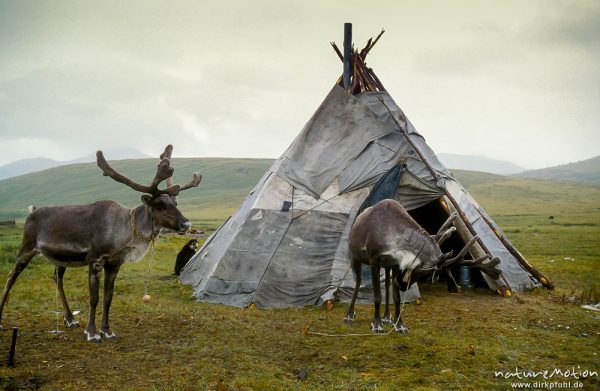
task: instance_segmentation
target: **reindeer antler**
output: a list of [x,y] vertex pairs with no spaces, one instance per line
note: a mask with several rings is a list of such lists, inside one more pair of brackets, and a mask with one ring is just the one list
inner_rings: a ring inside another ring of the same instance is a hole
[[[165,147],[165,148],[164,152],[159,157],[161,161],[166,158],[170,161],[172,153],[173,148],[174,147],[170,144]],[[173,182],[172,178],[167,178],[166,182],[167,188],[173,186]]]
[[446,231],[453,223],[454,220],[458,217],[458,213],[456,212],[455,212],[451,214],[439,229],[435,236],[436,236],[436,238]]
[[438,269],[446,269],[455,264],[467,266],[479,269],[494,280],[498,279],[502,272],[498,265],[502,262],[498,256],[491,259],[489,254],[487,254],[474,260],[465,260],[464,257],[479,238],[476,234],[465,246],[458,255],[449,260],[443,260],[438,263]]
[[164,152],[160,155],[160,159],[161,161],[166,158],[170,160],[172,154],[173,148],[174,147],[170,144],[166,146]]
[[458,213],[454,211],[448,218],[439,229],[436,234],[431,236],[436,242],[440,247],[446,239],[450,237],[453,232],[456,231],[456,227],[452,226],[454,220],[458,217]]
[[499,278],[502,272],[498,266],[501,262],[500,258],[497,256],[491,259],[489,253],[475,260],[465,260],[459,264],[479,269],[491,278],[495,280]]
[[467,254],[470,249],[478,239],[478,235],[475,235],[456,256],[448,260],[443,260],[438,263],[438,269],[442,269],[447,268],[458,262],[464,261],[463,257]]
[[[195,172],[191,181],[187,184],[183,186],[177,184],[173,186],[172,177],[175,168],[170,167],[170,159],[173,147],[168,144],[161,156],[161,160],[157,167],[156,175],[149,186],[140,184],[119,173],[110,166],[104,157],[102,151],[97,151],[96,155],[98,167],[102,170],[104,176],[108,176],[116,181],[124,184],[134,190],[151,195],[155,197],[164,194],[171,196],[177,196],[183,190],[198,186],[201,180],[201,175]],[[158,187],[161,182],[167,180],[167,189],[159,189]]]

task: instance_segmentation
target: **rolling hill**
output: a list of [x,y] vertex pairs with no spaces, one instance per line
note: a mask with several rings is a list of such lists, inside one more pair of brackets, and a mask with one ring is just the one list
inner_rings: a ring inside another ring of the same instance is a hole
[[530,170],[518,174],[515,176],[526,178],[535,178],[552,179],[600,184],[600,156],[596,156],[596,157],[581,161],[542,169]]
[[[40,171],[55,167],[66,165],[81,163],[94,162],[96,158],[94,152],[74,160],[66,161],[60,161],[42,157],[23,159],[11,162],[7,164],[0,166],[0,180]],[[150,156],[136,150],[128,148],[115,148],[104,151],[106,155],[111,157],[116,160],[149,158]]]
[[[455,175],[486,210],[496,218],[510,210],[510,215],[553,215],[568,214],[581,209],[583,204],[596,218],[599,212],[596,206],[600,201],[600,186],[570,182],[511,177],[472,171],[454,170]],[[94,163],[86,163],[58,167],[0,181],[0,220],[26,217],[28,205],[84,204],[104,199],[113,199],[131,207],[139,204],[140,194],[102,175]],[[188,183],[194,170],[203,174],[203,180],[199,187],[183,192],[178,199],[179,205],[186,215],[196,221],[211,222],[211,226],[217,225],[238,208],[241,202],[274,161],[270,159],[194,158],[174,158],[172,164],[175,169],[175,183]],[[114,167],[125,175],[138,182],[149,183],[155,174],[156,159],[138,159],[110,162]]]
[[61,165],[61,162],[51,159],[39,157],[39,158],[22,159],[0,166],[0,180],[12,177],[23,175],[32,172],[42,171],[43,170]]
[[[28,206],[76,204],[85,204],[104,199],[113,199],[129,206],[139,205],[141,194],[104,176],[95,163],[85,163],[58,167],[0,181],[0,220],[26,217]],[[219,210],[220,217],[225,209],[231,212],[235,210],[241,201],[271,165],[274,160],[266,159],[189,158],[174,158],[172,164],[175,169],[174,183],[187,183],[195,170],[204,176],[198,188],[188,190],[182,193],[178,200],[183,210],[193,205],[195,209],[205,210],[205,215],[213,215],[213,210]],[[136,159],[110,162],[115,169],[139,183],[150,183],[156,171],[157,159]]]
[[506,175],[519,173],[527,170],[525,168],[513,163],[505,161],[493,159],[481,156],[452,154],[450,153],[441,153],[436,156],[445,166],[453,169],[486,172],[501,175]]

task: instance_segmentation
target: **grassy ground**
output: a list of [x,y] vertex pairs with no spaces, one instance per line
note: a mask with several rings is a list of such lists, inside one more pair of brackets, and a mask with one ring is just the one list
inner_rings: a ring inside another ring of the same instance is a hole
[[[581,309],[581,301],[599,301],[600,291],[600,188],[586,188],[587,198],[579,199],[577,193],[562,195],[540,183],[533,195],[516,198],[528,180],[494,180],[492,192],[484,180],[466,184],[527,258],[558,286],[554,292],[543,290],[503,298],[483,289],[450,295],[442,285],[421,285],[423,303],[406,305],[403,315],[411,334],[370,336],[371,306],[357,306],[357,320],[352,326],[342,323],[347,304],[337,303],[330,309],[309,307],[301,309],[270,310],[240,309],[192,301],[190,287],[180,285],[171,274],[175,257],[186,237],[161,237],[150,273],[148,259],[123,267],[117,280],[110,324],[121,339],[97,345],[84,342],[81,329],[68,330],[60,323],[61,335],[47,333],[56,328],[56,299],[52,279],[53,267],[42,258],[35,258],[17,281],[1,321],[5,328],[20,327],[15,369],[0,363],[0,386],[9,389],[175,389],[253,390],[257,389],[396,390],[507,390],[515,380],[496,377],[495,372],[566,369],[600,371],[600,313]],[[79,320],[86,325],[88,295],[85,269],[68,269],[64,280],[72,309],[82,310]],[[21,234],[19,229],[0,228],[0,281],[4,281],[14,261]],[[216,226],[230,211],[225,207],[208,212],[191,210],[196,225]],[[11,331],[0,332],[0,357],[9,351]],[[599,376],[582,379],[583,389],[600,389]],[[548,380],[539,377],[532,381],[576,383],[577,379],[556,377]],[[146,289],[153,298],[149,304],[141,300]],[[341,335],[336,337],[317,336],[310,331]],[[342,337],[349,333],[367,334],[359,337]]]

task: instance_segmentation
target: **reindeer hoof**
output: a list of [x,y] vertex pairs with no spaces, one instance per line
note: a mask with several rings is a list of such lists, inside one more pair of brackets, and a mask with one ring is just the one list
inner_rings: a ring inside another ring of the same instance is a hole
[[379,324],[371,323],[371,329],[372,333],[376,334],[381,333],[382,333],[385,331],[381,324]]
[[354,316],[350,315],[346,315],[343,320],[344,320],[345,323],[353,323],[354,319]]
[[84,336],[87,342],[98,343],[104,342],[99,334],[90,334],[86,329],[84,332]]
[[383,324],[393,324],[393,321],[392,321],[390,316],[388,315],[384,315],[384,316],[381,320]]
[[398,333],[404,334],[408,334],[409,332],[408,328],[407,327],[403,325],[399,325],[399,326],[394,325],[394,331]]
[[100,331],[100,336],[104,339],[118,339],[118,336],[114,333],[111,331],[106,331],[108,332],[102,331]]
[[69,321],[70,320],[64,319],[65,326],[69,328],[76,328],[80,327],[80,323],[74,319]]

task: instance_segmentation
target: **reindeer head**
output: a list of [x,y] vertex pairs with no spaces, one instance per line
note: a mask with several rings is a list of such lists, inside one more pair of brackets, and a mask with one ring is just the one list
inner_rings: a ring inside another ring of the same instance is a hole
[[[148,207],[152,217],[152,221],[157,227],[162,227],[171,229],[181,234],[185,233],[189,229],[191,225],[188,219],[184,217],[177,207],[176,197],[181,191],[198,186],[201,180],[201,175],[195,172],[191,181],[185,185],[173,184],[172,177],[174,170],[170,165],[171,154],[173,149],[172,145],[168,145],[165,150],[161,155],[156,174],[150,185],[143,185],[135,182],[113,169],[107,162],[104,157],[102,151],[97,151],[97,165],[103,172],[103,176],[108,176],[114,180],[124,184],[131,188],[144,194],[141,198],[142,202]],[[165,180],[167,187],[163,189],[159,189],[159,184]]]
[[[498,266],[501,262],[499,257],[492,258],[487,254],[479,258],[472,260],[465,260],[464,258],[478,239],[476,234],[463,248],[457,255],[453,257],[453,251],[443,254],[439,248],[440,241],[436,243],[434,239],[437,236],[431,236],[432,240],[439,251],[433,251],[420,258],[420,262],[416,268],[405,270],[398,278],[402,281],[397,281],[401,288],[404,290],[421,277],[440,271],[444,270],[448,271],[450,267],[457,265],[462,265],[481,270],[490,277],[495,280],[499,278],[501,274],[501,270]],[[429,246],[423,247],[432,247],[428,241]],[[453,278],[450,273],[450,277]]]
[[[403,290],[407,289],[410,285],[419,279],[432,273],[446,269],[456,264],[464,264],[472,266],[480,265],[487,258],[474,261],[463,260],[465,256],[478,239],[477,235],[470,240],[457,255],[453,257],[453,250],[447,253],[443,253],[440,248],[442,240],[436,240],[437,235],[430,236],[425,234],[420,236],[422,243],[418,252],[412,265],[404,270],[399,277],[398,283]],[[441,238],[446,236],[442,234]]]
[[424,230],[420,230],[413,233],[407,244],[411,251],[402,258],[408,258],[408,262],[404,264],[400,264],[400,273],[397,277],[396,282],[403,291],[409,288],[417,280],[430,274],[438,269],[440,264],[452,257],[452,251],[445,253],[442,252],[439,245],[432,236],[428,235]]

